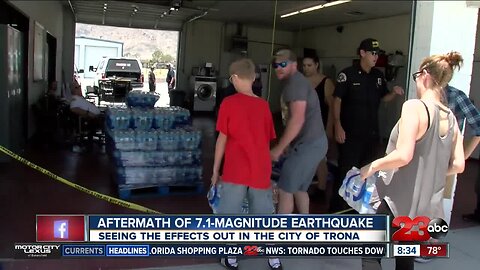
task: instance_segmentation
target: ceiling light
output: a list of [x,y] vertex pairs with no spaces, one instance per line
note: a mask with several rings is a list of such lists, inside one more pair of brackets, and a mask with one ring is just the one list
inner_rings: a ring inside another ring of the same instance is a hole
[[329,2],[323,5],[323,7],[328,7],[337,5],[349,2],[352,0],[338,0],[340,1],[335,1]]
[[291,16],[299,14],[299,11],[294,11],[296,12],[292,12],[284,15],[281,15],[281,18],[285,18]]
[[286,14],[280,16],[281,18],[285,18],[291,16],[296,15],[300,13],[305,13],[320,9],[337,5],[350,2],[352,0],[337,0],[339,1],[334,1],[319,5],[318,5],[300,10]]

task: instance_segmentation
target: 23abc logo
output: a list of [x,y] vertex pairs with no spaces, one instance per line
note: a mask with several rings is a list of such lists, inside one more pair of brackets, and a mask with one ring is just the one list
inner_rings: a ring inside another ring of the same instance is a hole
[[[449,228],[448,224],[443,219],[439,218],[435,218],[431,220],[425,216],[419,216],[414,218],[413,220],[407,216],[401,216],[393,219],[392,223],[392,227],[399,229],[394,232],[392,236],[392,241],[427,241],[431,238],[440,239],[446,236],[448,232]],[[419,227],[415,231],[414,227]]]
[[264,252],[263,248],[259,246],[255,246],[256,245],[252,246],[244,246],[244,255],[247,256],[258,256],[259,254]]

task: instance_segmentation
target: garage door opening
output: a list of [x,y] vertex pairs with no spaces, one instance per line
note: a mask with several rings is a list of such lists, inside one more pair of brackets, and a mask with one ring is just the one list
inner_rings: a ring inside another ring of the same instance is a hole
[[[81,83],[84,95],[102,85],[101,81],[109,76],[122,77],[128,77],[133,80],[132,87],[148,91],[152,89],[155,81],[154,91],[161,94],[166,105],[168,101],[168,85],[166,81],[168,72],[168,64],[175,70],[177,63],[179,32],[174,31],[130,28],[77,23],[76,27],[75,50],[75,71],[77,80]],[[112,65],[116,67],[121,64],[125,75],[111,70]],[[115,58],[124,58],[125,63],[119,63]],[[108,100],[102,98],[102,102]]]

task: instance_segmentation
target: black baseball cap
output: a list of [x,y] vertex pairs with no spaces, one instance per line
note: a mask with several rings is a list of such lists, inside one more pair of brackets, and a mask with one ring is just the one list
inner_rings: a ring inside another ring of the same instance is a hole
[[362,41],[359,46],[358,51],[362,50],[367,51],[374,51],[378,52],[380,50],[379,43],[376,39],[371,38],[367,38]]

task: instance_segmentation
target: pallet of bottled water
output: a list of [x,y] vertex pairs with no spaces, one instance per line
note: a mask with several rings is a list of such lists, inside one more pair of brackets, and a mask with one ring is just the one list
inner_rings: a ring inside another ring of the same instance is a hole
[[[184,168],[201,167],[201,132],[190,127],[181,127],[169,131],[157,130],[152,129],[147,131],[143,130],[115,130],[111,131],[108,141],[110,155],[116,167],[121,168],[142,168],[134,171],[139,172],[137,176],[133,177],[129,177],[119,174],[117,179],[119,184],[125,184],[153,182],[160,184],[164,184],[182,181],[184,175],[187,175],[184,184],[198,182],[202,180],[201,175],[188,172],[184,174]],[[153,174],[149,173],[143,174],[143,171],[152,172],[150,167],[154,167],[159,168],[168,167],[167,171],[160,171],[160,173]],[[197,177],[192,179],[192,175]],[[175,177],[180,178],[175,181]]]
[[191,126],[191,120],[189,111],[179,107],[163,107],[159,108],[141,107],[129,107],[124,105],[108,108],[106,115],[106,135],[107,149],[115,168],[115,175],[121,196],[125,198],[130,196],[132,192],[147,187],[158,187],[152,193],[170,193],[170,187],[179,186],[191,187],[197,191],[203,189],[201,155],[201,132]]
[[135,166],[152,167],[182,166],[201,165],[201,151],[197,149],[198,150],[191,150],[185,151],[181,150],[165,152],[166,151],[127,151],[115,150],[112,154],[114,162],[117,167],[131,167]]
[[159,167],[117,167],[116,170],[118,184],[120,189],[130,189],[139,188],[151,185],[156,186],[195,186],[201,182],[199,180],[202,176],[202,165],[192,165],[190,166],[181,166]]
[[128,93],[126,97],[126,104],[128,107],[147,108],[153,108],[156,103],[159,99],[160,98],[159,94],[150,92],[147,92],[139,90],[133,90]]
[[167,131],[179,127],[191,125],[190,111],[180,107],[169,107],[147,108],[129,108],[125,106],[116,106],[108,109],[106,113],[106,126],[107,130],[126,130],[130,129],[141,130],[147,130],[154,129]]
[[146,152],[153,151],[190,151],[199,150],[201,145],[201,131],[200,131],[188,126],[185,126],[167,131],[151,129],[147,131],[130,129],[126,130],[110,130],[108,133],[108,142],[113,148],[113,150],[128,151],[142,151]]

